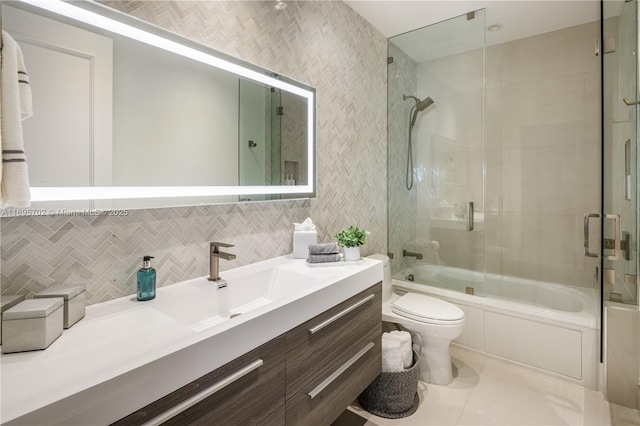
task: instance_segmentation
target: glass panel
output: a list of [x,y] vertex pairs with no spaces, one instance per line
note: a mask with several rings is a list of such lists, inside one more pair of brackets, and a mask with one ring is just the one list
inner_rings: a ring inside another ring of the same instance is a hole
[[[604,213],[611,216],[604,220],[603,241],[603,300],[633,304],[638,304],[637,285],[637,143],[637,106],[625,104],[638,101],[637,76],[637,51],[637,1],[604,1],[603,6],[604,19],[603,24],[603,116],[604,120],[603,177],[603,201]],[[620,243],[617,242],[617,224],[620,229]],[[620,251],[615,249],[619,243]]]
[[484,291],[484,145],[485,11],[481,10],[390,38],[388,56],[393,58],[388,75],[389,249],[393,254],[392,272],[396,278],[482,295]]
[[[551,29],[523,38],[505,40],[487,47],[486,141],[485,145],[486,187],[485,229],[486,233],[486,261],[485,296],[544,306],[556,297],[554,292],[559,286],[572,286],[575,292],[592,293],[596,285],[595,274],[600,260],[583,256],[584,212],[599,212],[601,203],[600,190],[601,137],[600,124],[600,58],[593,49],[599,37],[599,21],[594,21]],[[583,12],[591,7],[589,2],[574,2]],[[531,6],[537,2],[518,2],[522,7]],[[592,240],[597,240],[599,232],[592,229]]]

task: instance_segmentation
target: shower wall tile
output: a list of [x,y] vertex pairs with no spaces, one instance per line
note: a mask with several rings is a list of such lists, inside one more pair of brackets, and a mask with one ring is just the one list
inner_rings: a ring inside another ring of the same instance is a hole
[[90,304],[133,293],[134,274],[144,254],[154,255],[160,286],[207,274],[207,245],[209,241],[220,240],[235,244],[236,261],[220,263],[223,270],[290,252],[292,224],[311,216],[319,227],[319,241],[327,241],[343,227],[354,224],[372,231],[362,254],[386,252],[387,242],[386,63],[387,39],[343,2],[308,1],[288,2],[284,10],[275,9],[273,1],[104,1],[107,5],[229,54],[314,86],[317,90],[316,146],[317,150],[317,198],[305,201],[286,201],[179,208],[132,210],[128,217],[57,217],[1,218],[2,293],[33,293],[56,283],[81,282],[87,284]]
[[493,45],[486,48],[486,79],[485,102],[485,138],[484,145],[486,149],[502,149],[502,114],[503,98],[502,75],[502,50],[501,45]]
[[[493,111],[497,96],[490,88],[487,92],[487,137],[496,139],[487,141],[487,145],[502,150],[502,165],[498,160],[498,153],[487,154],[487,200],[501,200],[502,231],[488,233],[486,247],[502,247],[502,269],[504,274],[551,282],[592,288],[594,284],[593,274],[598,262],[583,256],[583,213],[600,210],[600,81],[599,58],[594,55],[593,48],[600,24],[595,22],[503,44],[488,50],[487,69],[497,73],[502,78],[500,115]],[[500,262],[493,258],[490,267],[497,269]],[[495,180],[501,168],[501,185]]]
[[600,207],[600,200],[597,193],[594,189],[600,186],[599,162],[600,147],[596,145],[560,145],[534,148],[504,150],[503,182],[504,200],[504,212],[512,212],[550,214],[565,214],[581,216],[586,212],[598,211]]
[[484,229],[485,233],[485,261],[487,273],[499,275],[503,274],[503,255],[504,251],[503,240],[502,215],[504,199],[503,194],[503,164],[509,164],[504,161],[503,142],[503,125],[502,102],[503,91],[502,84],[502,49],[500,45],[487,46],[486,53],[486,67],[485,130],[485,150],[484,155],[485,177]]
[[595,41],[599,39],[599,22],[593,22],[513,41],[502,45],[503,51],[503,83],[507,85],[530,81],[536,81],[553,76],[572,75],[587,72],[599,72],[599,57],[595,57],[594,50]]
[[574,215],[511,213],[504,212],[503,217],[503,270],[505,275],[547,282],[564,284],[591,288],[595,286],[594,272],[599,263],[597,259],[585,257],[583,245],[583,217]]
[[484,244],[485,252],[485,269],[488,274],[501,275],[503,274],[503,262],[505,250],[503,239],[502,215],[497,212],[485,211],[484,216],[484,228],[485,240]]
[[592,119],[593,115],[599,112],[599,73],[592,72],[565,76],[550,76],[539,80],[507,85],[503,87],[502,99],[504,116],[503,125],[505,148],[524,148],[562,144],[562,145],[582,143],[592,144],[596,143],[599,128],[598,121],[594,123]]

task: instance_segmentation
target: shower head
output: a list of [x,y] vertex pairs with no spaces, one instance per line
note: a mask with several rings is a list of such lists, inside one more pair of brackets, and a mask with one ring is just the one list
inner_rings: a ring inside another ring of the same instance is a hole
[[416,103],[416,110],[419,112],[423,111],[425,109],[435,103],[434,102],[430,97],[428,97],[423,100]]
[[423,100],[421,100],[414,96],[407,95],[403,95],[403,100],[409,99],[413,99],[416,103],[414,107],[412,107],[412,114],[410,124],[410,128],[411,130],[414,126],[417,118],[417,114],[435,103],[432,98],[428,97]]
[[412,99],[415,101],[415,107],[419,110],[417,111],[422,111],[431,105],[435,103],[434,102],[430,97],[425,98],[424,100],[420,100],[420,99],[414,96],[408,95],[403,95],[403,100]]

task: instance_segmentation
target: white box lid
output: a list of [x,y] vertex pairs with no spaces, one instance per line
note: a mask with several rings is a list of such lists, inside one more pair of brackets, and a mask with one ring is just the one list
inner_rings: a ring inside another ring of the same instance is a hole
[[85,291],[86,288],[85,285],[56,285],[48,288],[35,294],[34,297],[35,298],[63,297],[65,301],[70,299]]
[[13,320],[35,318],[45,318],[63,305],[63,300],[62,296],[57,298],[27,299],[14,306],[3,313],[3,320]]

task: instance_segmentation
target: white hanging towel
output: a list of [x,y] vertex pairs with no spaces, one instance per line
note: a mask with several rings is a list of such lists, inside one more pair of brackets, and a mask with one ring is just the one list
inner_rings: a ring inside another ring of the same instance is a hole
[[0,144],[2,151],[2,160],[0,172],[0,184],[1,188],[0,201],[0,207],[30,207],[30,200],[29,179],[23,140],[22,121],[33,114],[31,90],[29,80],[21,50],[18,44],[6,31],[2,31],[2,73],[1,84],[2,96]]

